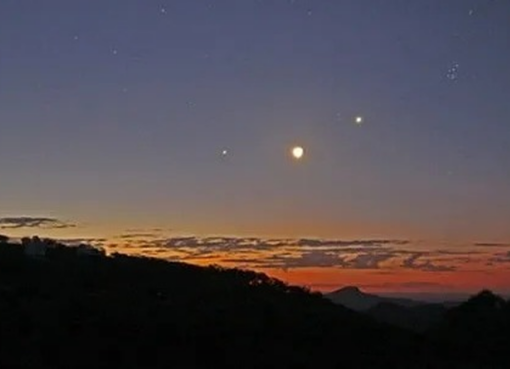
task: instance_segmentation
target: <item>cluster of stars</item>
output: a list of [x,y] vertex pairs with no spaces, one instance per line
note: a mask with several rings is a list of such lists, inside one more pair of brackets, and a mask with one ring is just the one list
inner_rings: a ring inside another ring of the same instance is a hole
[[458,76],[459,67],[460,67],[459,63],[453,63],[453,64],[448,70],[446,76],[448,79],[453,81],[457,80]]

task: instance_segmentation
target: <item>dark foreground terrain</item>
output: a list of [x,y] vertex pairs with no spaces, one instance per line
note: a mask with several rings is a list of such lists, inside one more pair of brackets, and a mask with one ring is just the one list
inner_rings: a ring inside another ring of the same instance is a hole
[[153,259],[132,257],[117,254],[109,257],[77,254],[76,249],[55,244],[42,259],[24,256],[22,245],[10,243],[5,239],[0,245],[0,368],[294,368],[509,368],[510,364],[506,350],[510,347],[509,330],[509,304],[486,292],[445,314],[446,318],[426,333],[417,333],[376,321],[371,317],[334,304],[321,296],[254,272],[216,267],[201,267]]

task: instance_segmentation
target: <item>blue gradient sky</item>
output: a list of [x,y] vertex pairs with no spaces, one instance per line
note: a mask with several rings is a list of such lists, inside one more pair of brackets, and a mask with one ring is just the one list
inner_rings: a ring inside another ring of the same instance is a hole
[[[53,235],[104,235],[134,228],[165,227],[177,233],[301,237],[400,237],[417,239],[507,242],[510,235],[510,2],[502,0],[340,0],[336,1],[206,0],[145,1],[139,0],[1,0],[0,11],[0,216],[50,216],[74,222],[79,227],[49,232]],[[293,162],[287,151],[296,143],[308,151],[303,161]],[[355,124],[356,115],[365,118],[362,125]],[[26,234],[33,230],[15,229]]]

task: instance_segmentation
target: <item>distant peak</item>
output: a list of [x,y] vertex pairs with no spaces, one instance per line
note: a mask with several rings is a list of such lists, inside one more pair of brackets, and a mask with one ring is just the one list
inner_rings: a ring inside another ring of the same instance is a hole
[[464,305],[479,306],[479,307],[483,306],[495,308],[502,308],[505,304],[505,300],[501,297],[495,294],[489,290],[484,290],[469,299]]
[[358,288],[360,287],[354,286],[346,286],[336,291],[337,292],[349,293],[356,294],[360,294],[363,292]]

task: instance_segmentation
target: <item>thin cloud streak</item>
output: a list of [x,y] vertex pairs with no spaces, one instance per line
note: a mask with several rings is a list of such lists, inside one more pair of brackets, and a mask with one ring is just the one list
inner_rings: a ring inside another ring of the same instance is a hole
[[51,229],[58,229],[75,228],[77,225],[70,223],[54,218],[44,217],[33,217],[24,216],[20,217],[8,217],[0,218],[0,229],[17,229],[28,228]]
[[477,242],[479,243],[474,243],[475,246],[480,247],[496,247],[494,248],[501,247],[510,247],[510,243],[499,243],[481,242]]

